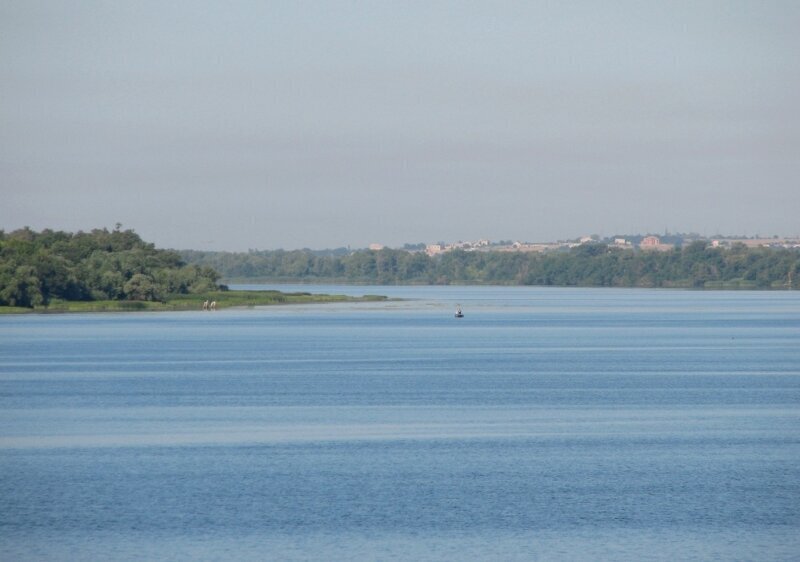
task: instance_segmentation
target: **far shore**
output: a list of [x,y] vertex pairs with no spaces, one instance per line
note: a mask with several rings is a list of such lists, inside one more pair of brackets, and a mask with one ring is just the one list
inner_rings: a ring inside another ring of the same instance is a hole
[[37,313],[41,314],[58,313],[172,311],[191,311],[203,310],[213,303],[216,310],[231,308],[301,304],[355,302],[374,302],[387,300],[387,296],[377,295],[365,295],[361,297],[354,297],[343,295],[315,294],[304,292],[285,293],[277,290],[252,291],[246,290],[229,290],[193,295],[172,295],[161,301],[124,301],[112,300],[90,301],[54,301],[46,305],[37,305],[32,308],[22,307],[0,306],[0,314],[26,314]]

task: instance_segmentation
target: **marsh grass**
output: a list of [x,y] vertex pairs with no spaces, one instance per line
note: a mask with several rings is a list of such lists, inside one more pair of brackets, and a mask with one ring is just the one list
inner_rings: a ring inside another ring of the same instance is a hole
[[114,301],[110,300],[94,301],[72,301],[54,300],[47,306],[37,306],[33,308],[11,307],[0,306],[0,313],[58,313],[81,312],[168,311],[202,310],[204,301],[216,301],[217,309],[236,307],[248,307],[296,304],[379,301],[386,300],[386,296],[370,295],[359,297],[351,297],[343,295],[314,294],[305,292],[288,293],[272,290],[265,291],[217,291],[190,295],[180,294],[168,296],[164,301]]

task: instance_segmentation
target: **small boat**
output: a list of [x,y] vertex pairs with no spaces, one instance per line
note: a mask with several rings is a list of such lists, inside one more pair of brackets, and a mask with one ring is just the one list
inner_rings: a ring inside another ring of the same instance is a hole
[[458,318],[463,318],[463,316],[464,316],[461,308],[460,305],[458,305],[456,310],[455,317]]

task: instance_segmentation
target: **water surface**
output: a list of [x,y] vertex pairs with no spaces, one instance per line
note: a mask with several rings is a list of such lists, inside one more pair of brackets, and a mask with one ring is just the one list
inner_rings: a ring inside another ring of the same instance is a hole
[[[42,315],[0,317],[0,552],[2,559],[504,559],[709,559],[791,560],[800,557],[800,298],[794,292],[724,292],[466,287],[285,287],[280,289],[401,297],[404,301],[254,308],[211,312]],[[464,309],[465,319],[453,318],[456,303]]]

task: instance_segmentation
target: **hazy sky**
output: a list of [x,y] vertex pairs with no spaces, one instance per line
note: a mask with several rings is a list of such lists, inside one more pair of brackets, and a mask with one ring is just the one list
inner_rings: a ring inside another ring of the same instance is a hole
[[487,2],[296,2],[120,2],[0,1],[0,228],[87,230],[121,223],[160,247],[233,250],[340,246],[486,238],[540,241],[596,234],[692,231],[703,233],[800,235],[800,1],[568,2],[555,1]]

